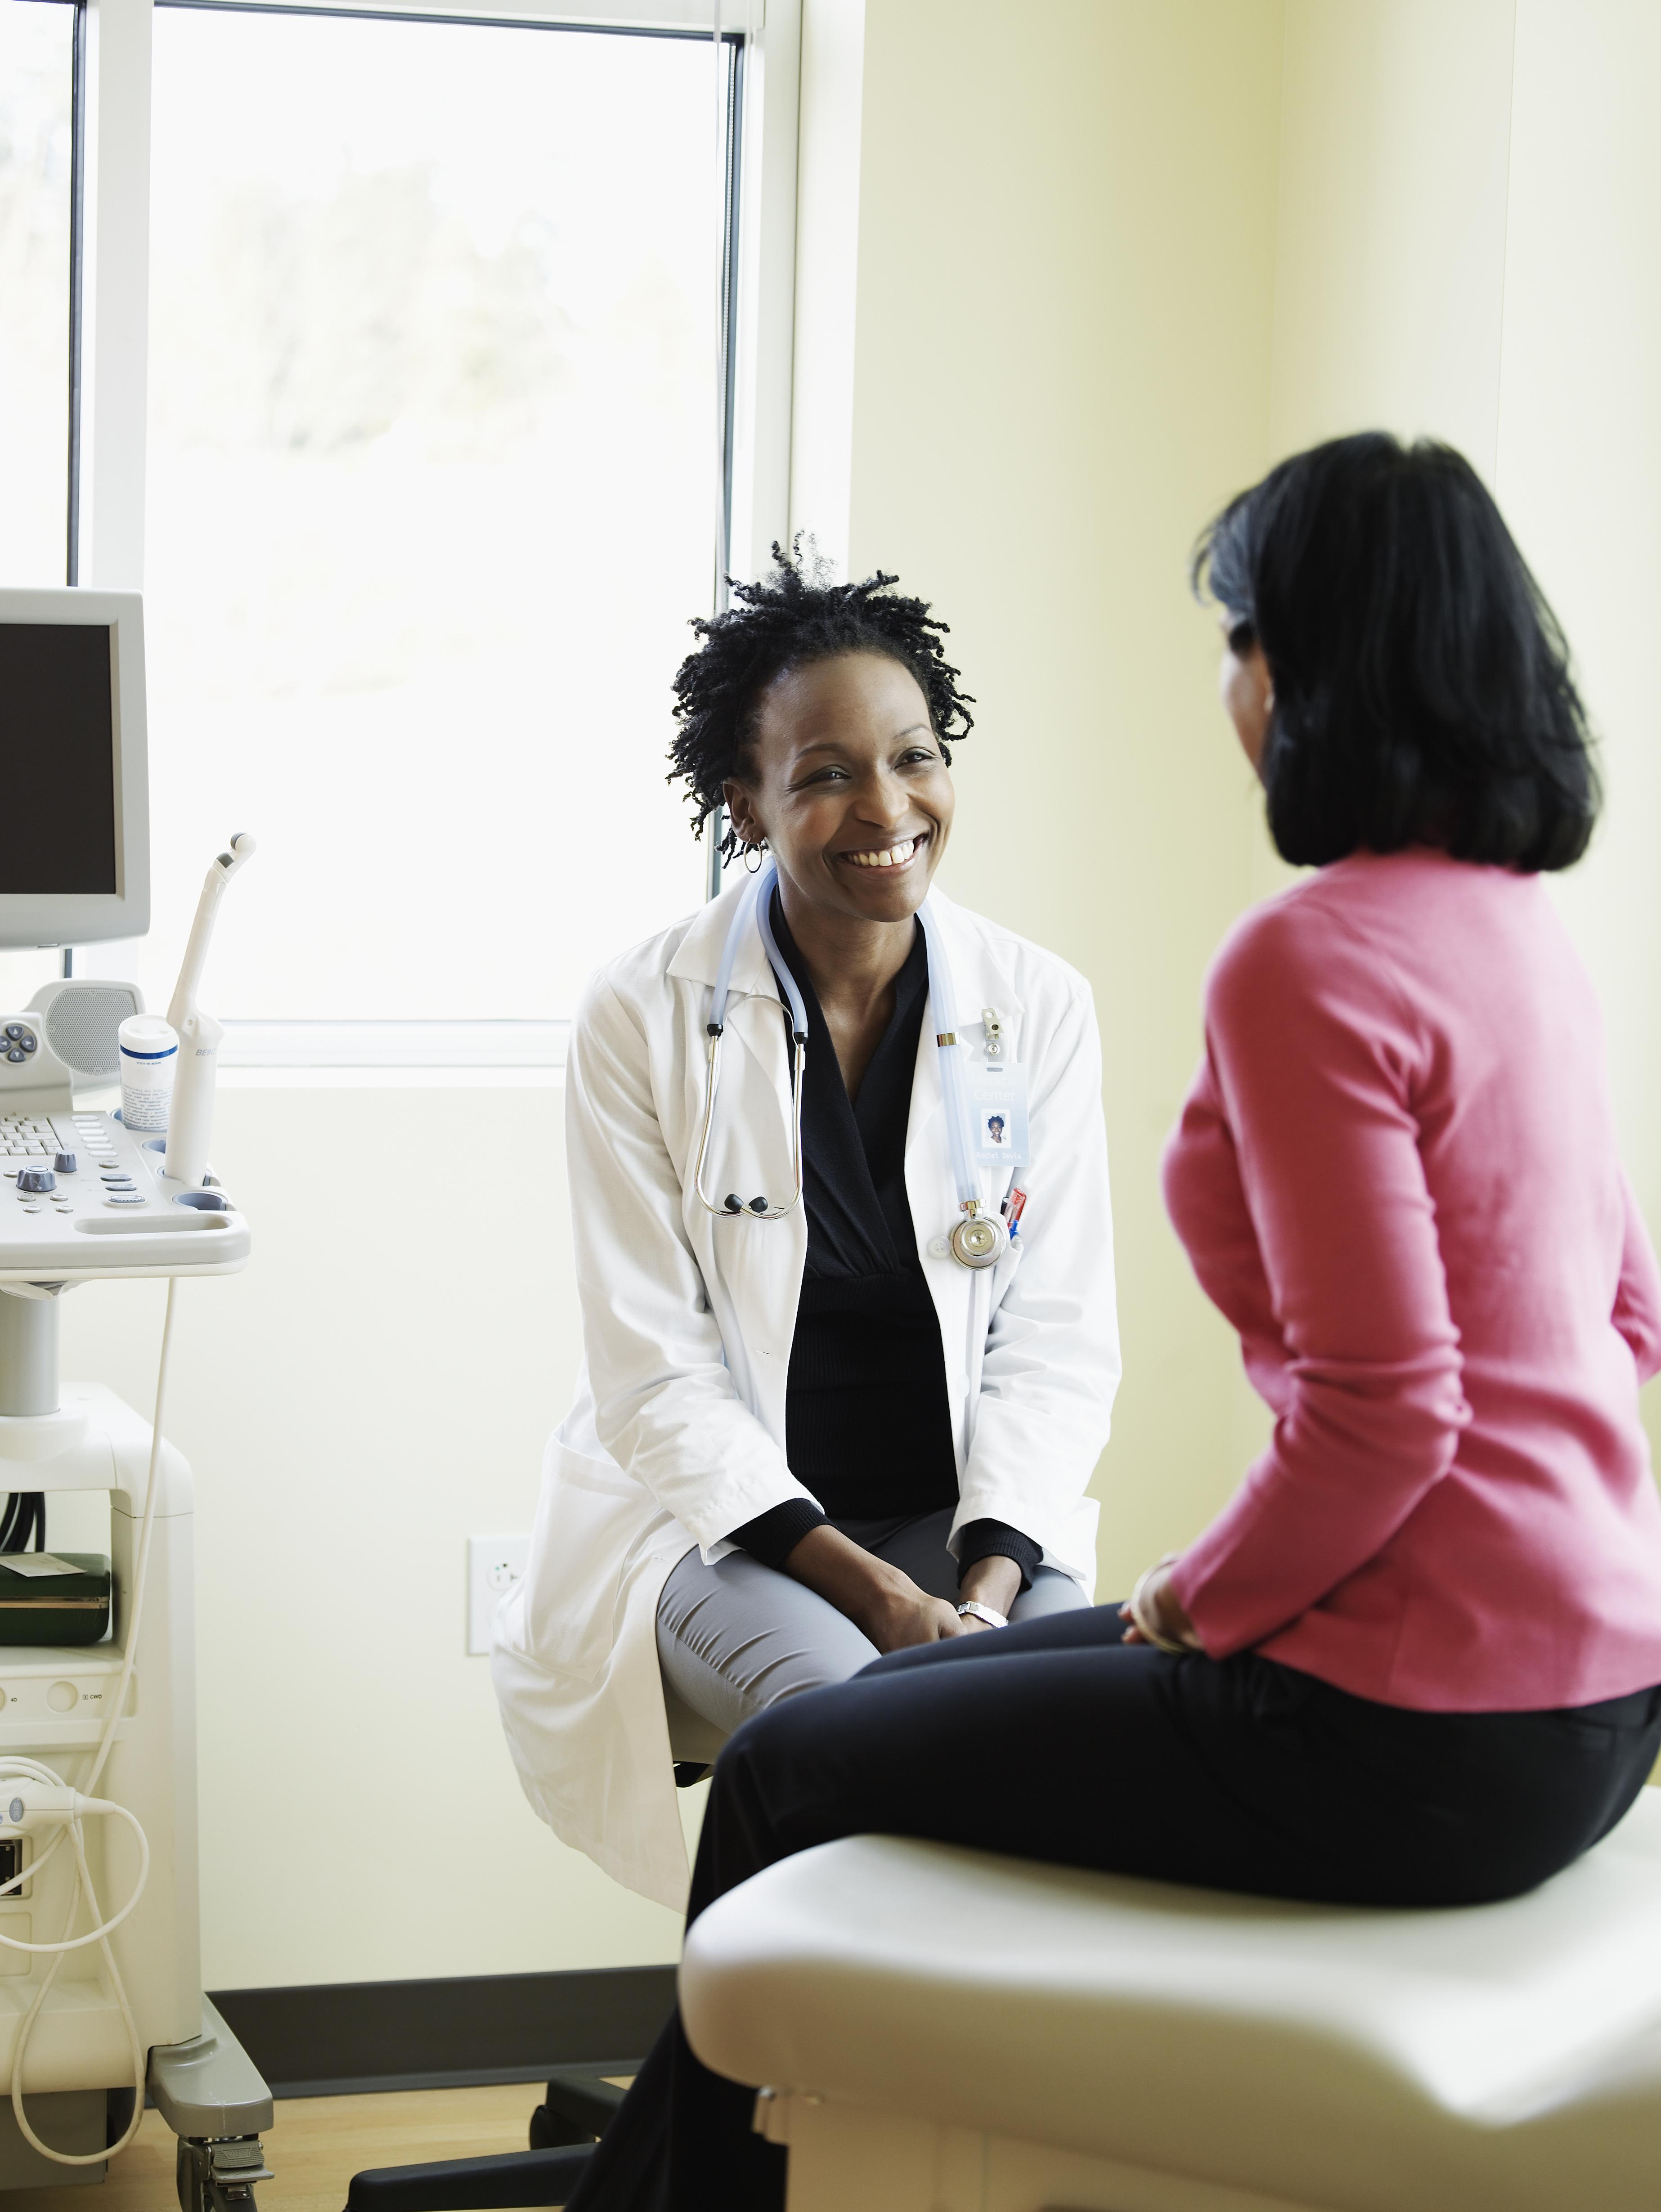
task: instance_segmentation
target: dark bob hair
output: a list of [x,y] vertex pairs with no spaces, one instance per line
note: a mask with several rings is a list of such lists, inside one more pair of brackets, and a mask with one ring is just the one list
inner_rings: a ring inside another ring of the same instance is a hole
[[1563,869],[1585,852],[1599,806],[1599,784],[1562,634],[1485,486],[1459,453],[1428,440],[1407,447],[1383,432],[1335,440],[1287,459],[1224,508],[1202,535],[1192,560],[1193,585],[1224,609],[1237,651],[1262,644],[1275,696],[1262,764],[1271,836],[1287,861],[1320,866],[1365,848],[1382,854],[1428,842],[1459,859],[1532,871]]
[[[670,749],[670,781],[684,781],[695,833],[721,803],[725,781],[744,777],[763,693],[784,672],[848,654],[867,653],[890,658],[910,672],[924,696],[932,729],[949,764],[952,743],[970,734],[973,698],[958,687],[958,670],[946,660],[940,641],[948,630],[926,602],[893,592],[897,576],[879,572],[859,582],[839,583],[800,538],[788,555],[776,542],[770,574],[754,583],[732,583],[733,605],[723,613],[691,622],[702,643],[680,665],[674,680],[678,729]],[[729,827],[721,848],[730,861],[739,842]]]

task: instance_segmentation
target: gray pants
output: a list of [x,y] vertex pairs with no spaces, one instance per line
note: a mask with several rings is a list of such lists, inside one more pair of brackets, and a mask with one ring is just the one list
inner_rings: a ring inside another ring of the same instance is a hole
[[[656,1613],[656,1638],[661,1672],[669,1691],[724,1735],[781,1698],[853,1676],[879,1656],[876,1648],[850,1620],[810,1589],[740,1551],[706,1565],[695,1547],[678,1562],[667,1578]],[[958,1565],[946,1548],[953,1514],[945,1508],[936,1513],[904,1519],[837,1521],[835,1524],[850,1540],[903,1571],[933,1597],[957,1601]],[[1014,1602],[1011,1621],[1024,1621],[1089,1604],[1078,1583],[1058,1570],[1040,1565],[1031,1585]]]

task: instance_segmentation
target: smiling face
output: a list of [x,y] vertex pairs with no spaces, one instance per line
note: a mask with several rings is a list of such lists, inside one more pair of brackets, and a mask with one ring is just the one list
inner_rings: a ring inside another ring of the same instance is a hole
[[741,841],[769,843],[787,885],[806,906],[843,919],[891,923],[906,920],[922,903],[946,845],[955,807],[952,784],[919,685],[906,668],[881,654],[859,651],[785,672],[763,694],[745,777],[727,781],[724,796]]

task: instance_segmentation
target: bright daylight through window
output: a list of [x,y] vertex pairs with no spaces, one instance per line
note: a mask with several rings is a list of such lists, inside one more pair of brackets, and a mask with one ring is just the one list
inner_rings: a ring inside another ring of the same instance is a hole
[[240,827],[259,839],[260,861],[215,956],[214,1005],[226,1018],[275,1021],[563,1018],[596,963],[698,903],[702,858],[664,776],[671,675],[711,596],[716,508],[717,345],[723,216],[715,47],[711,40],[161,5],[155,24],[147,611],[150,672],[155,927],[138,958],[147,991],[163,1002],[206,852]]
[[0,584],[62,584],[66,574],[70,403],[70,308],[74,8],[62,0],[5,0],[0,6]]

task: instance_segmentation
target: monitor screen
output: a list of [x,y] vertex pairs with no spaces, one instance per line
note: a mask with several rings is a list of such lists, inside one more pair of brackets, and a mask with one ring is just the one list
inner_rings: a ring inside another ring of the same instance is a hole
[[0,621],[0,813],[7,830],[0,840],[0,894],[114,894],[118,883],[117,769],[113,702],[113,628],[105,624]]

